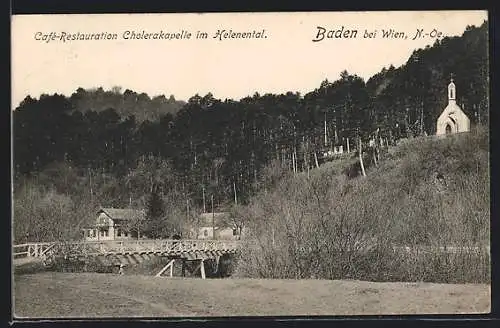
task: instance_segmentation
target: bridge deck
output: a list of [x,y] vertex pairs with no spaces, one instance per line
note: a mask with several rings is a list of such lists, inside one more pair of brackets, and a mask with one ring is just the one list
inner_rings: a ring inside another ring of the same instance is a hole
[[52,253],[58,250],[66,250],[77,253],[81,252],[90,255],[150,254],[158,254],[175,256],[177,255],[199,253],[216,253],[220,254],[236,252],[238,245],[238,241],[224,240],[119,240],[109,240],[107,241],[90,241],[68,242],[40,243],[30,243],[14,246],[14,258],[27,257],[43,257]]

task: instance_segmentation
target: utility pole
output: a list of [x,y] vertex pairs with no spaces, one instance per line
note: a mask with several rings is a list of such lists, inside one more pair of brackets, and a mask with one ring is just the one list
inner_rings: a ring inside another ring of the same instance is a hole
[[407,137],[408,139],[410,135],[409,118],[409,108],[406,108],[406,114],[405,118],[406,122],[406,131]]
[[335,135],[335,145],[337,145],[339,141],[338,139],[337,126],[337,118],[335,108],[334,106],[333,111],[334,119]]
[[421,112],[420,125],[421,129],[420,130],[420,135],[423,136],[424,134],[424,125],[423,127],[424,122],[423,107],[423,99],[421,102]]
[[202,192],[203,206],[203,213],[206,213],[206,209],[205,194],[205,187],[203,184],[202,188]]
[[478,106],[479,108],[477,108],[478,118],[478,125],[482,124],[481,123],[481,111],[480,107]]
[[211,201],[212,217],[212,227],[213,237],[215,240],[215,222],[214,205],[214,198],[212,194],[211,196]]
[[89,169],[89,177],[90,191],[91,201],[93,201],[93,195],[92,180],[92,172],[90,168]]
[[479,126],[480,124],[480,115],[479,106],[478,106],[475,104],[473,104],[473,109],[475,116],[476,122],[476,126]]
[[296,149],[294,145],[293,154],[292,152],[293,166],[293,172],[296,173],[297,173],[298,169],[297,158]]
[[326,113],[326,109],[325,111],[324,128],[324,144],[326,148],[328,146],[327,133],[327,128]]
[[233,182],[234,196],[235,205],[237,205],[237,195],[235,182]]
[[365,178],[366,174],[363,161],[362,152],[362,145],[361,136],[359,132],[359,127],[358,129],[358,133],[359,147],[358,151],[359,155],[359,159],[362,172],[362,174]]

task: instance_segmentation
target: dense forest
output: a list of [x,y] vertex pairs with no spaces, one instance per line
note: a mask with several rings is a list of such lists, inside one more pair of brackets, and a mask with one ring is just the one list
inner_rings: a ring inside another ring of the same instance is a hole
[[[77,230],[87,220],[93,206],[145,207],[149,196],[157,193],[161,195],[167,208],[164,212],[175,221],[201,210],[207,200],[213,197],[216,209],[226,208],[230,203],[246,204],[250,197],[265,186],[264,169],[274,162],[292,170],[305,171],[313,167],[323,152],[332,146],[349,143],[352,151],[357,148],[357,141],[367,142],[375,133],[392,143],[401,138],[434,133],[436,119],[447,104],[446,89],[452,73],[457,87],[457,101],[474,124],[487,124],[489,107],[488,25],[485,21],[480,27],[468,26],[461,37],[447,37],[424,49],[415,50],[404,66],[385,68],[367,81],[345,70],[335,81],[325,80],[314,90],[304,95],[293,92],[282,94],[255,94],[239,100],[217,99],[212,94],[192,96],[187,102],[176,101],[175,96],[150,98],[147,94],[114,88],[110,91],[77,89],[70,97],[59,95],[41,95],[38,100],[28,95],[13,112],[15,217],[29,217],[35,211],[47,213],[36,217],[41,222],[55,211],[72,213],[73,221],[72,228]],[[29,233],[41,240],[61,237],[55,232],[42,227],[32,219],[31,228],[25,225],[17,229],[16,236]]]

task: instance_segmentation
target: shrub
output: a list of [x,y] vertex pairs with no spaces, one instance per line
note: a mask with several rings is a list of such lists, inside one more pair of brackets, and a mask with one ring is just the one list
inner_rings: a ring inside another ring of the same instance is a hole
[[[275,188],[253,197],[246,209],[249,223],[246,238],[235,273],[237,276],[271,278],[303,278],[356,279],[382,281],[486,282],[490,279],[489,252],[483,247],[489,244],[489,177],[486,134],[480,131],[441,139],[432,137],[409,140],[391,151],[392,155],[370,169],[366,178],[348,179],[343,173],[329,174],[321,170],[313,171],[308,178],[304,173],[286,177],[275,183]],[[440,251],[440,247],[465,247],[463,251],[453,253]],[[412,253],[401,252],[399,246],[412,248]],[[437,172],[443,178],[437,179]]]

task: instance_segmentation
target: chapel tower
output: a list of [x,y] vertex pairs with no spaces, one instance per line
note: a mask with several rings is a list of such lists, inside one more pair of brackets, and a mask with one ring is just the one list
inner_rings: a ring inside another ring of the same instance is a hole
[[436,135],[441,135],[464,132],[470,132],[470,121],[466,114],[461,109],[456,102],[456,86],[454,82],[453,77],[451,77],[450,82],[448,86],[448,104],[439,117],[437,123]]

